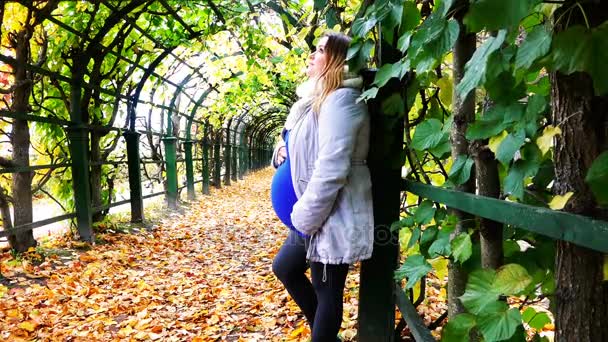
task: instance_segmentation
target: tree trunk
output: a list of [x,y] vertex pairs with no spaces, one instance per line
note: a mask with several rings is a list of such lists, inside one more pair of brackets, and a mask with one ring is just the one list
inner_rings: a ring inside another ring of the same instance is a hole
[[[480,221],[481,264],[483,268],[498,269],[503,263],[503,227],[502,223],[483,218]],[[500,194],[500,185],[497,162],[495,158],[494,153],[485,146],[475,155],[475,172],[477,180],[477,189],[479,195],[495,198],[499,198]]]
[[2,220],[2,227],[4,231],[9,230],[13,228],[12,221],[12,217],[10,209],[10,205],[5,192],[4,193],[4,189],[0,188],[0,217]]
[[[608,96],[599,97],[594,95],[592,79],[586,73],[575,73],[567,76],[555,72],[551,77],[552,103],[552,114],[553,124],[561,126],[562,134],[555,138],[555,181],[553,191],[557,194],[574,193],[564,209],[565,211],[606,220],[608,213],[599,209],[593,195],[584,180],[589,167],[598,155],[607,149],[608,137]],[[558,241],[555,270],[556,282],[556,341],[608,341],[608,325],[605,320],[608,315],[608,283],[603,281],[604,254],[563,241]],[[608,0],[602,0],[582,5],[592,28],[608,19]],[[583,24],[585,20],[580,11],[572,11],[569,20],[561,20],[556,26],[556,32],[566,29],[568,25]],[[574,3],[569,1],[553,15],[557,18]]]
[[[27,27],[16,34],[17,40],[17,44],[15,48],[17,64],[14,67],[14,82],[21,85],[15,89],[13,96],[13,101],[11,110],[16,113],[25,113],[29,112],[29,97],[31,90],[31,80],[29,80],[25,66],[30,61],[30,40],[32,33]],[[12,193],[14,213],[14,226],[31,223],[33,219],[32,196],[32,172],[19,172],[13,174],[12,181]],[[30,139],[29,126],[26,120],[14,119],[12,127],[11,141],[12,147],[12,161],[16,166],[29,167],[30,163],[29,159]],[[20,252],[27,251],[28,248],[36,246],[36,241],[33,236],[32,230],[9,235],[9,242],[11,247]]]
[[[459,156],[468,154],[468,142],[465,136],[465,133],[469,123],[474,120],[475,102],[475,91],[474,90],[462,99],[454,92],[453,106],[454,120],[450,133],[451,151],[451,155],[454,160]],[[466,62],[471,58],[476,48],[476,35],[467,33],[467,29],[462,22],[462,17],[467,10],[467,6],[463,6],[455,15],[460,27],[460,33],[453,51],[454,85],[454,90],[462,79],[464,75]],[[465,310],[459,298],[464,292],[467,279],[467,274],[458,263],[450,262],[448,274],[448,311],[450,319]],[[470,215],[457,210],[452,210],[453,214],[459,218],[458,222],[452,234],[452,238],[461,233],[466,231],[466,222],[470,222]],[[474,188],[474,173],[472,173],[469,181],[455,188],[459,191],[473,192]],[[463,5],[457,3],[455,6]]]
[[92,222],[98,222],[102,220],[104,216],[103,211],[97,211],[94,209],[103,205],[102,192],[102,165],[96,163],[102,162],[100,146],[101,134],[97,131],[92,131],[90,137],[90,147],[91,169],[90,174],[91,194],[91,198],[93,210]]

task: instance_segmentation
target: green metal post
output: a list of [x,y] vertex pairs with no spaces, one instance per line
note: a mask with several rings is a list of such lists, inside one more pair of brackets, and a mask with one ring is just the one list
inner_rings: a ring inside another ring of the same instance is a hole
[[232,159],[232,163],[231,170],[232,170],[231,177],[232,181],[236,182],[238,179],[237,161],[238,153],[238,147],[233,143],[231,155]]
[[239,171],[240,169],[239,175],[239,177],[242,181],[244,178],[244,174],[245,176],[247,162],[246,159],[246,153],[243,136],[244,138],[244,134],[242,131],[240,135],[239,150]]
[[177,208],[177,192],[178,192],[176,152],[176,147],[177,137],[165,137],[161,140],[165,143],[165,152],[167,191],[167,202],[170,208]]
[[131,222],[142,222],[144,219],[144,212],[141,182],[141,174],[139,148],[139,138],[141,134],[137,132],[127,131],[123,133],[123,135],[126,141],[127,149],[128,169],[130,193],[131,213]]
[[224,149],[224,161],[225,169],[224,184],[228,186],[232,185],[231,184],[231,153],[230,130],[230,121],[226,130],[226,139]]
[[194,177],[194,168],[192,152],[193,142],[192,140],[188,140],[184,142],[185,158],[186,168],[187,190],[188,200],[195,200]]
[[91,196],[89,178],[89,169],[88,148],[89,144],[88,131],[84,125],[80,124],[69,127],[66,130],[70,143],[69,145],[72,158],[72,176],[75,206],[77,222],[77,227],[81,240],[91,242],[94,238],[92,228],[92,215]]
[[[404,130],[403,119],[393,115],[382,113],[380,103],[396,92],[400,94],[404,91],[404,87],[395,78],[380,90],[376,99],[368,104],[371,117],[371,128],[370,147],[367,159],[371,175],[374,219],[374,246],[371,259],[365,260],[361,264],[358,321],[359,319],[358,340],[362,342],[375,341],[395,341],[395,299],[393,274],[397,266],[399,250],[399,241],[398,234],[390,230],[391,224],[399,219],[400,205],[400,194],[401,168],[404,162],[401,158],[403,149],[402,139]],[[387,135],[393,139],[386,139]]]
[[89,157],[88,153],[89,143],[89,133],[85,124],[82,120],[81,111],[82,93],[83,71],[85,66],[75,58],[71,86],[71,96],[70,115],[73,125],[66,129],[69,140],[69,146],[72,159],[72,177],[77,223],[77,227],[81,240],[92,242],[94,238],[92,227],[92,216],[91,195],[89,179]]
[[202,160],[203,165],[202,169],[203,177],[203,183],[202,188],[203,194],[207,195],[210,194],[210,179],[209,156],[209,140],[206,134],[203,140],[203,144],[202,148],[203,154],[203,162]]
[[221,162],[220,153],[221,147],[220,143],[221,139],[221,134],[219,134],[220,136],[215,139],[214,151],[213,155],[214,163],[214,184],[216,188],[221,188],[222,184],[221,183]]

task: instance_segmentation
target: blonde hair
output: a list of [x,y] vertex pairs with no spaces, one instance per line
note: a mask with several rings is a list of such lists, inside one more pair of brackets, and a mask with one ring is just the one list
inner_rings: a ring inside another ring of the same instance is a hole
[[313,100],[313,110],[318,116],[322,104],[329,95],[330,94],[341,86],[344,79],[344,67],[346,60],[347,52],[351,41],[350,37],[344,34],[331,32],[323,35],[323,37],[327,37],[327,41],[325,47],[326,63],[317,80],[317,89],[320,89],[320,94]]

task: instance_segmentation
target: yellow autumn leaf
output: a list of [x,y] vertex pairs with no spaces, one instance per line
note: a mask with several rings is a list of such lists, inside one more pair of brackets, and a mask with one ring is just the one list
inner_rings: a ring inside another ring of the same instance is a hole
[[453,84],[453,80],[449,77],[448,76],[444,76],[436,82],[437,86],[441,89],[439,93],[439,98],[443,105],[447,107],[451,106],[452,102]]
[[8,292],[8,288],[5,286],[0,284],[0,298],[1,298]]
[[554,210],[559,210],[563,209],[570,198],[573,194],[573,192],[569,192],[563,195],[557,195],[553,197],[553,198],[549,203],[549,207]]
[[506,130],[504,130],[498,135],[494,136],[489,139],[489,143],[488,145],[490,150],[494,153],[496,153],[498,148],[502,142],[507,136],[508,134]]
[[30,321],[26,321],[19,324],[18,327],[29,332],[33,332],[36,329],[37,325],[35,322]]
[[553,146],[553,137],[557,135],[561,134],[561,128],[550,125],[543,130],[542,134],[538,139],[537,137],[536,143],[541,151],[542,151],[543,155]]
[[291,338],[295,338],[301,336],[304,332],[306,328],[307,327],[303,324],[296,329],[291,332],[290,336]]
[[212,315],[212,317],[207,320],[207,324],[212,325],[214,325],[220,322],[220,318],[216,315]]
[[434,258],[436,259],[429,260],[429,262],[432,266],[435,274],[440,280],[447,278],[448,274],[448,260],[444,258]]
[[128,336],[132,334],[134,330],[132,328],[130,325],[127,325],[127,326],[123,328],[118,331],[118,336],[123,337],[123,338]]
[[6,315],[10,318],[19,318],[21,317],[21,313],[16,309],[10,309],[6,311]]

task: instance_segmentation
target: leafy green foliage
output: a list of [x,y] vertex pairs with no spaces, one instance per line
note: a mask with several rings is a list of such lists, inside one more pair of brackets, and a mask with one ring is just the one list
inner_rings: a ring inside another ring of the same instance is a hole
[[544,25],[539,25],[529,32],[517,51],[515,63],[515,67],[519,69],[521,68],[526,69],[530,67],[535,61],[544,56],[549,52],[551,45],[551,41],[552,39],[550,34]]
[[407,282],[406,289],[412,288],[418,281],[430,271],[431,271],[432,267],[426,260],[423,255],[410,255],[406,260],[402,266],[397,270],[395,272],[395,280],[401,280],[407,277]]
[[466,233],[462,233],[457,236],[450,242],[451,246],[452,253],[456,262],[462,263],[466,261],[471,257],[472,253],[472,247],[473,247],[470,235]]
[[599,26],[591,29],[588,29],[582,26],[573,26],[564,31],[557,34],[553,40],[551,51],[551,61],[550,65],[554,70],[559,71],[565,74],[570,74],[577,71],[586,72],[592,76],[595,90],[598,95],[608,94],[608,69],[602,61],[608,59],[608,52],[605,47],[608,46],[608,21]]
[[500,341],[508,339],[514,334],[519,326],[521,326],[521,314],[517,308],[513,308],[509,309],[506,303],[500,302],[496,302],[490,307],[488,307],[488,312],[484,315],[478,318],[477,326],[486,341]]
[[456,160],[452,166],[449,173],[449,178],[454,184],[459,185],[464,183],[469,180],[471,174],[471,170],[474,163],[474,161],[471,157],[464,155],[460,155]]
[[484,311],[498,300],[500,293],[493,286],[496,278],[496,274],[494,270],[484,269],[486,270],[477,270],[470,274],[466,287],[465,293],[459,298],[468,311],[474,314],[478,314]]
[[415,213],[413,218],[415,223],[420,224],[426,224],[430,222],[433,218],[436,210],[433,206],[433,202],[428,200],[424,200],[418,207]]
[[469,335],[471,330],[476,324],[476,316],[468,313],[463,313],[456,316],[449,320],[444,329],[442,335],[441,342],[466,342],[470,341]]
[[474,88],[480,85],[485,76],[488,60],[491,54],[499,49],[503,43],[506,37],[506,30],[500,30],[496,37],[490,37],[476,50],[471,59],[466,65],[465,70],[465,75],[455,90],[459,96],[463,98],[467,96]]
[[442,124],[439,120],[435,119],[428,119],[423,122],[417,127],[412,140],[412,147],[417,150],[422,151],[428,149],[433,148],[439,145],[442,140],[444,136],[444,132],[442,130]]
[[608,205],[608,152],[602,152],[594,161],[587,172],[585,180],[590,186],[594,194],[596,199],[600,204],[604,205]]
[[478,0],[471,3],[470,8],[465,17],[464,22],[470,31],[477,32],[483,29],[490,31],[513,27],[519,23],[529,12],[532,7],[541,2],[540,0],[505,1],[497,0]]
[[522,314],[522,320],[533,328],[537,330],[541,330],[545,325],[551,323],[551,319],[546,312],[537,312],[533,307],[528,307]]

